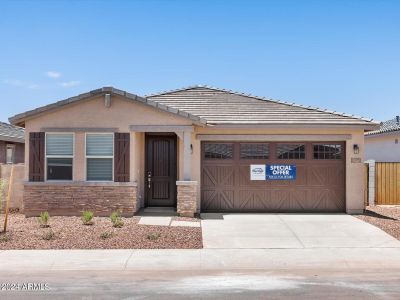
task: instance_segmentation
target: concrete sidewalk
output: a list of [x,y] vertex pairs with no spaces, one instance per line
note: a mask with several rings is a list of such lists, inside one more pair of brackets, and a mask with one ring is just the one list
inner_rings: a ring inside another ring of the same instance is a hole
[[351,270],[361,269],[400,270],[400,248],[320,248],[318,249],[199,249],[177,250],[172,249],[158,250],[6,250],[0,252],[0,265],[2,270],[24,273],[28,272],[49,271],[100,270],[117,271],[153,271],[218,270],[271,270],[304,269],[338,269]]

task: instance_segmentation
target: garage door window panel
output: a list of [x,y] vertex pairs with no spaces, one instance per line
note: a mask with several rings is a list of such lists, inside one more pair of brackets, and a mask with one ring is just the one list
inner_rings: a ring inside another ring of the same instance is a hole
[[303,144],[278,144],[277,147],[277,158],[280,159],[305,159],[305,145]]
[[269,159],[269,144],[267,143],[241,143],[240,146],[240,159]]
[[331,160],[342,159],[342,145],[338,144],[314,144],[313,147],[313,157],[314,159],[327,160]]
[[207,159],[233,159],[234,150],[233,149],[233,144],[225,143],[206,143],[204,147],[204,158]]

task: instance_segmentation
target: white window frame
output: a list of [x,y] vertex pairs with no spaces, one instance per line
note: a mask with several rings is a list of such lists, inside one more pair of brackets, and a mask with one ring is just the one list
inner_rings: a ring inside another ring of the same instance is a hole
[[[16,148],[15,144],[6,144],[6,164],[14,164],[15,162],[15,154]],[[8,157],[7,153],[8,149],[11,149],[12,151],[11,162],[7,161]]]
[[[70,182],[74,180],[74,170],[75,150],[75,133],[71,132],[46,132],[45,135],[45,147],[44,145],[45,153],[45,168],[44,172],[45,176],[45,181],[54,182]],[[53,179],[48,180],[47,177],[47,171],[48,167],[47,160],[49,158],[72,158],[72,179],[70,180],[51,180]],[[63,135],[61,134],[67,135],[71,135],[72,133],[73,139],[73,143],[72,147],[73,151],[72,156],[70,155],[47,155],[47,136],[50,135]]]
[[[85,154],[85,165],[84,163],[85,168],[84,173],[85,171],[85,181],[88,182],[114,182],[114,167],[115,147],[115,143],[114,139],[115,137],[114,132],[110,133],[111,132],[86,132],[85,135],[84,156]],[[87,155],[87,150],[86,152],[87,146],[87,136],[90,135],[96,135],[94,134],[103,135],[111,135],[112,137],[113,156],[105,156]],[[108,159],[112,158],[112,179],[110,180],[88,180],[87,168],[87,164],[88,158],[96,159],[96,158],[100,159],[104,158]]]

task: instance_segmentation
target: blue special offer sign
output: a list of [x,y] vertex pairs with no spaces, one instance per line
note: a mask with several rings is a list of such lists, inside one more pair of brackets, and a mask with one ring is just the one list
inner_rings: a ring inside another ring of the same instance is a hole
[[269,180],[295,180],[296,178],[296,165],[272,164],[274,165],[266,165],[266,179]]

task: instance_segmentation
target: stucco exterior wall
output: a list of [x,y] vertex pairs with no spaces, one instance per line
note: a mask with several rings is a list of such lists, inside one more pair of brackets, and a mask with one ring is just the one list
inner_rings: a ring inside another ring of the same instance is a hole
[[[193,125],[191,120],[147,106],[141,103],[128,102],[121,97],[113,96],[111,107],[105,107],[103,97],[95,97],[90,100],[67,106],[59,110],[48,113],[26,120],[26,141],[30,132],[43,131],[47,128],[103,128],[114,129],[119,132],[130,132],[131,143],[130,180],[137,183],[137,194],[139,206],[143,206],[144,200],[145,136],[144,132],[131,132],[129,126],[134,125]],[[364,151],[364,137],[362,129],[342,128],[277,128],[262,129],[258,128],[235,129],[235,128],[228,129],[209,127],[194,126],[194,131],[191,135],[192,152],[191,157],[191,181],[198,181],[197,190],[197,208],[200,209],[201,166],[201,141],[197,138],[198,134],[273,134],[277,135],[298,134],[312,134],[327,135],[326,141],[330,140],[329,136],[341,134],[352,136],[346,143],[346,206],[349,213],[362,211],[364,207],[364,190],[363,171]],[[85,181],[85,132],[78,130],[75,134],[75,151],[73,177],[75,181]],[[183,152],[183,141],[178,137],[178,180],[183,180],[183,167],[184,163]],[[353,154],[353,144],[358,144],[360,148],[359,154]],[[26,147],[25,158],[28,163],[29,147]],[[24,179],[28,180],[28,168],[26,168]]]
[[[13,180],[11,188],[10,202],[9,209],[17,209],[21,211],[23,210],[23,193],[24,171],[24,164],[13,164],[15,165],[7,164],[0,164],[0,178],[7,180],[8,183],[10,182],[11,170],[14,167]],[[8,184],[7,186],[3,196],[3,209],[6,202],[6,198],[8,191]]]
[[[365,160],[374,160],[377,162],[400,162],[400,132],[396,132],[392,133],[382,134],[377,135],[365,136]],[[395,142],[397,138],[398,143]]]
[[[56,111],[48,112],[25,121],[25,137],[27,142],[29,139],[29,133],[42,131],[46,128],[102,128],[115,129],[116,132],[130,132],[129,125],[192,125],[191,121],[185,118],[153,108],[139,102],[135,103],[127,101],[122,97],[117,96],[113,96],[111,102],[111,106],[107,108],[104,104],[104,97],[99,96],[82,102],[72,104]],[[84,152],[85,132],[75,132],[75,146],[74,179],[81,180],[85,180],[85,161]],[[139,134],[131,133],[136,135],[138,148],[143,142],[143,137]],[[137,174],[136,164],[131,163],[131,174]],[[25,152],[25,161],[29,162],[29,148]],[[28,178],[28,167],[25,173],[26,181]]]

